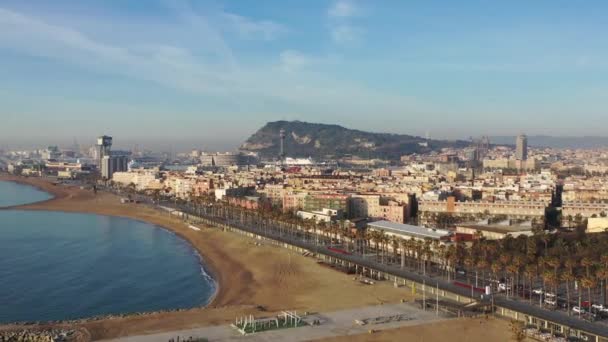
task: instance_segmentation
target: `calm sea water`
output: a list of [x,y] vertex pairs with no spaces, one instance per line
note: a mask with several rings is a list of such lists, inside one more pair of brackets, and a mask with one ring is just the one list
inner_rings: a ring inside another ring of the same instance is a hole
[[34,187],[19,184],[11,182],[0,181],[0,208],[5,207],[43,201],[52,198],[51,195]]
[[[0,210],[0,322],[70,319],[99,315],[195,307],[206,303],[214,292],[214,283],[200,267],[199,257],[187,242],[170,232],[152,225],[128,219],[97,215],[39,211]],[[4,203],[11,202],[4,197],[14,195],[13,191],[7,192],[0,191],[0,200]],[[41,200],[36,193],[30,201]],[[30,187],[23,187],[23,192],[31,192]],[[20,201],[27,197],[21,194]]]

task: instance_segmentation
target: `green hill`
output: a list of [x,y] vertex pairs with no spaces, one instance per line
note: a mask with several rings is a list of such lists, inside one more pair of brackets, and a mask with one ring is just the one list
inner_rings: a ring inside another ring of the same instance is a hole
[[[395,160],[406,154],[430,152],[445,147],[463,147],[469,144],[465,141],[452,141],[432,140],[428,141],[424,138],[408,135],[381,133],[373,133],[357,130],[348,129],[342,126],[294,121],[277,121],[268,123],[254,134],[241,145],[240,149],[244,151],[257,152],[264,158],[270,158],[278,156],[280,143],[279,133],[282,128],[286,131],[285,148],[287,157],[312,157],[316,159],[333,158],[338,158],[350,155],[366,158],[378,158]],[[424,146],[426,142],[429,146]]]

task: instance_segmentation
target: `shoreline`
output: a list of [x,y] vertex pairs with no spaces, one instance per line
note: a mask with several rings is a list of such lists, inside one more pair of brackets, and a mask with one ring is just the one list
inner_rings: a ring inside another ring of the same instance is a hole
[[[57,319],[42,321],[37,321],[38,323],[45,324],[57,322],[68,323],[77,323],[117,316],[134,316],[151,314],[165,312],[171,312],[201,308],[202,309],[212,305],[220,290],[220,285],[213,270],[206,263],[204,258],[194,244],[186,237],[168,227],[146,221],[138,218],[94,213],[87,213],[61,210],[39,209],[30,209],[21,207],[33,205],[39,205],[59,198],[56,194],[22,180],[6,180],[4,175],[0,175],[0,181],[13,182],[25,186],[29,186],[45,192],[53,197],[40,201],[4,207],[0,207],[0,211],[22,211],[57,212],[69,214],[78,214],[76,213],[102,216],[123,218],[150,225],[155,229],[161,229],[177,237],[187,244],[198,260],[200,271],[203,277],[208,279],[212,287],[212,292],[208,298],[200,305],[193,306],[189,308],[170,308],[154,311],[119,312],[102,315],[85,316],[80,318],[72,319]],[[11,325],[9,324],[22,325],[28,321],[14,321],[12,322],[0,323],[0,325]]]
[[[93,210],[91,212],[37,208],[33,208],[33,206],[44,205],[60,199],[66,198],[66,194],[53,187],[60,187],[65,186],[60,184],[55,185],[47,179],[39,177],[22,177],[3,174],[0,174],[0,181],[11,182],[30,187],[43,191],[49,194],[51,198],[39,201],[2,207],[0,207],[0,211],[7,210],[23,211],[58,212],[69,214],[78,213],[121,218],[127,219],[151,225],[156,229],[162,229],[178,237],[187,243],[198,259],[200,270],[203,276],[209,279],[214,291],[202,305],[197,305],[190,308],[171,308],[155,311],[141,311],[129,313],[118,312],[113,314],[97,316],[91,316],[83,317],[78,319],[66,320],[61,319],[37,322],[44,324],[51,322],[76,323],[108,317],[121,316],[136,316],[166,312],[171,312],[198,309],[203,309],[212,306],[221,293],[220,272],[213,267],[212,262],[208,262],[201,251],[186,235],[181,233],[175,229],[139,218],[132,215],[111,215],[97,212]],[[41,186],[41,184],[36,184],[31,180],[40,180],[45,182],[49,186]],[[0,325],[7,324],[16,324],[20,325],[24,323],[22,320],[8,323],[0,323]],[[73,185],[67,185],[71,187],[77,187]],[[159,208],[151,208],[155,211]],[[116,195],[105,193],[116,197]]]
[[57,328],[66,329],[84,329],[90,334],[90,340],[102,340],[230,324],[235,318],[248,316],[265,317],[287,310],[314,312],[331,311],[412,300],[416,295],[395,287],[389,282],[379,283],[373,286],[364,285],[349,275],[327,268],[318,266],[317,260],[266,241],[260,241],[250,237],[201,224],[200,231],[190,229],[189,223],[170,213],[142,204],[120,202],[120,197],[103,191],[97,193],[73,184],[55,185],[49,178],[23,177],[0,174],[0,181],[12,181],[37,187],[54,195],[53,199],[32,204],[10,207],[16,210],[40,210],[113,216],[142,221],[159,227],[179,236],[188,242],[200,256],[203,269],[217,284],[216,292],[206,305],[190,309],[89,318],[76,321],[58,321],[20,325],[0,324],[0,332],[23,329]]
[[40,191],[42,191],[50,195],[50,198],[42,200],[20,204],[5,206],[0,208],[0,210],[9,210],[13,209],[18,210],[20,207],[28,205],[41,204],[51,201],[55,200],[58,196],[52,192],[35,185],[23,180],[22,177],[17,177],[4,174],[0,173],[0,181],[6,182],[10,182],[24,186],[30,187]]

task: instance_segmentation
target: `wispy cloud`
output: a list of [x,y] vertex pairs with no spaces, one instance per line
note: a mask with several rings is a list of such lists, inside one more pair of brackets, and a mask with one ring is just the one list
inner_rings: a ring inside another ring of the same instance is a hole
[[335,0],[328,9],[327,14],[329,21],[329,33],[332,40],[338,44],[347,44],[359,41],[365,31],[364,29],[353,24],[352,21],[353,17],[361,15],[361,10],[357,4],[351,0]]
[[266,40],[273,40],[288,32],[287,28],[283,25],[267,20],[259,21],[255,21],[239,15],[228,13],[223,13],[222,16],[236,33],[241,37],[247,39],[251,39],[260,38]]
[[342,18],[355,16],[359,13],[359,9],[353,1],[347,0],[338,0],[333,3],[328,10],[328,16]]
[[[51,23],[39,18],[0,8],[0,47],[14,50],[24,54],[49,58],[88,69],[154,83],[192,94],[210,96],[217,98],[233,99],[238,96],[242,101],[259,102],[271,101],[279,104],[277,108],[298,108],[317,113],[343,113],[347,115],[361,114],[379,110],[385,113],[401,113],[411,108],[416,101],[410,98],[375,91],[363,85],[329,76],[314,67],[323,65],[324,60],[315,56],[310,56],[293,49],[287,49],[278,55],[275,63],[254,63],[245,58],[241,63],[220,30],[210,23],[218,18],[210,18],[188,10],[180,12],[185,21],[187,30],[196,29],[204,46],[203,53],[199,52],[200,46],[192,47],[178,46],[165,42],[149,44],[127,43],[120,44],[97,38],[93,35],[70,27]],[[343,31],[340,40],[345,41],[353,38]],[[247,32],[258,31],[249,27]]]
[[286,50],[280,53],[280,68],[285,71],[290,72],[296,71],[301,69],[305,67],[311,63],[311,58],[305,55],[298,51],[294,50]]
[[335,25],[330,28],[330,33],[332,38],[334,42],[342,44],[352,43],[360,40],[364,32],[365,31],[361,28],[346,24],[341,24],[339,25]]

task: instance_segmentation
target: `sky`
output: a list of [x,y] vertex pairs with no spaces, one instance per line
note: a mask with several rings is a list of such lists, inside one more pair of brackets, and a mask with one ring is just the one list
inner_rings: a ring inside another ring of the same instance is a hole
[[105,133],[114,136],[114,141],[152,145],[189,146],[210,149],[233,149],[267,121],[292,120],[337,124],[362,130],[420,135],[449,139],[485,135],[547,134],[572,136],[587,135],[605,136],[608,123],[608,26],[606,1],[544,1],[328,0],[285,1],[85,0],[0,0],[0,146],[33,142],[64,144],[69,142],[92,143],[95,136]]

